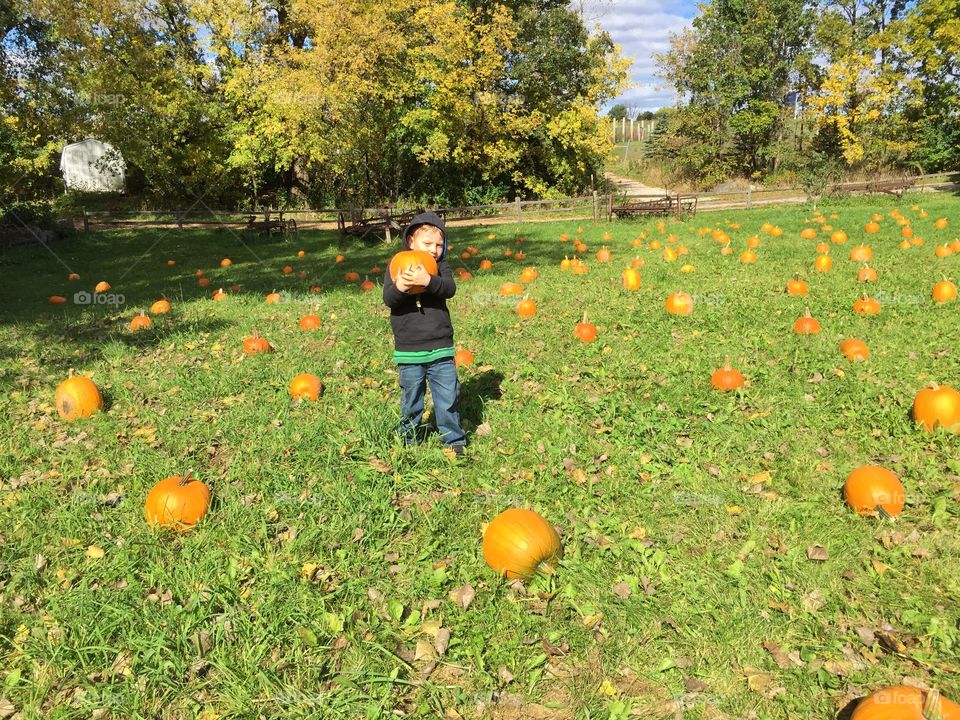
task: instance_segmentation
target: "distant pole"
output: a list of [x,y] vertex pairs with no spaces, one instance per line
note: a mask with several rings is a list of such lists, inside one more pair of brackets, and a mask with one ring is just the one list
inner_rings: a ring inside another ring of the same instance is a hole
[[515,205],[516,219],[517,223],[520,223],[522,219],[521,216],[521,200],[519,196],[515,196]]
[[593,218],[595,222],[598,221],[599,214],[598,201],[598,194],[595,189],[593,192]]

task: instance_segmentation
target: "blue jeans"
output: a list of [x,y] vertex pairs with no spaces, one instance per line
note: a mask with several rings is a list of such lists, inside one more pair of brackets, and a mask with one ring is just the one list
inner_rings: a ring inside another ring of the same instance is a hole
[[398,429],[407,444],[417,442],[422,436],[425,393],[428,381],[434,407],[437,426],[442,444],[448,446],[465,445],[465,433],[461,427],[458,407],[460,386],[454,358],[445,358],[426,364],[399,364],[399,383],[402,389],[401,406],[402,419]]

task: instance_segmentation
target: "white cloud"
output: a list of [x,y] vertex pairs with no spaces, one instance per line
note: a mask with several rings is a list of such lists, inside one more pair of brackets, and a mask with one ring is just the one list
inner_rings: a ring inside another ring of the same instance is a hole
[[669,37],[671,33],[678,33],[689,26],[695,10],[690,3],[683,0],[582,0],[572,4],[573,9],[582,10],[584,20],[589,28],[596,24],[603,28],[622,49],[623,55],[633,61],[630,73],[634,87],[625,91],[611,104],[620,103],[633,107],[652,110],[675,103],[672,88],[662,86],[662,81],[655,77],[656,69],[653,55],[666,53],[669,49]]

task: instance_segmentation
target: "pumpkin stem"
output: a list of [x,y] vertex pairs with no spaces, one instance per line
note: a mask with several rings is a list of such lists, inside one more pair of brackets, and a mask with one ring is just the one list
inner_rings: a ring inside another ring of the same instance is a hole
[[[548,575],[552,575],[556,573],[556,568],[546,560],[540,562],[537,567],[537,570],[542,573]],[[927,718],[924,720],[941,720],[943,719],[937,718]]]
[[192,479],[192,475],[193,471],[192,469],[188,469],[184,476],[183,476],[178,484],[180,487],[188,485]]
[[922,710],[922,716],[923,720],[944,720],[943,716],[942,705],[939,691],[936,689],[931,689],[927,695]]
[[811,318],[812,316],[808,306],[805,310],[804,317],[807,318]]
[[729,371],[732,369],[731,363],[731,359],[729,355],[726,355],[725,360],[724,370]]
[[582,323],[587,323],[587,313],[585,309],[582,316],[581,324]]

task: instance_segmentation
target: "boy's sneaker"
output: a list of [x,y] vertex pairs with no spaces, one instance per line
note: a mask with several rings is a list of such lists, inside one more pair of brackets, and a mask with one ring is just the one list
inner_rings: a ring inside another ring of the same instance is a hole
[[449,445],[444,447],[443,453],[452,460],[458,460],[463,458],[465,454],[465,445]]

